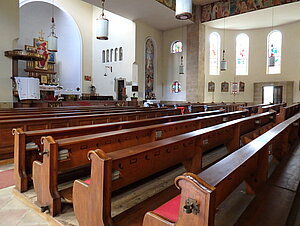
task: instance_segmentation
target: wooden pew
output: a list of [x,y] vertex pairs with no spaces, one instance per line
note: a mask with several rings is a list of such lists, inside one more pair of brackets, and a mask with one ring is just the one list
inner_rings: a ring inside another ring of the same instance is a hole
[[262,113],[265,112],[272,110],[278,113],[279,113],[280,109],[281,106],[285,107],[286,105],[286,103],[282,103],[278,104],[274,104],[265,106],[262,106],[258,107],[258,113]]
[[180,114],[180,110],[174,109],[158,109],[151,111],[143,111],[125,112],[105,114],[95,114],[74,116],[56,117],[35,118],[27,119],[0,120],[0,160],[13,157],[13,136],[11,131],[15,128],[20,128],[24,131],[40,130],[45,129],[56,128],[60,128],[74,126],[87,125],[103,123],[133,120],[149,118],[153,118],[163,116],[172,115],[176,115]]
[[280,111],[277,117],[277,123],[283,122],[285,120],[300,112],[300,103],[298,103],[288,106],[282,106],[280,107]]
[[219,115],[219,117],[214,119],[216,123],[218,122],[227,121],[242,117],[245,113],[240,111],[231,113],[221,114],[223,111],[218,110],[216,111],[195,113],[182,115],[176,115],[153,118],[131,121],[120,122],[100,124],[81,126],[32,131],[24,131],[19,128],[13,130],[14,140],[14,164],[15,168],[14,175],[16,189],[20,192],[28,191],[29,182],[32,171],[32,164],[34,160],[42,160],[39,156],[39,150],[42,150],[42,145],[40,141],[42,136],[51,136],[55,139],[59,139],[103,132],[113,131],[115,130],[126,129],[163,123],[176,121],[212,115]]
[[[229,152],[232,152],[239,148],[239,134],[241,130],[240,126],[247,126],[239,122],[246,120],[245,118],[202,129],[151,143],[132,147],[105,154],[101,152],[98,154],[93,152],[92,163],[91,179],[85,182],[78,180],[74,181],[73,196],[74,212],[80,225],[113,225],[114,219],[111,218],[110,208],[111,202],[111,192],[145,177],[176,164],[182,161],[186,169],[190,168],[194,172],[201,170],[202,160],[202,153],[221,144],[225,144]],[[115,180],[111,180],[112,170],[119,170],[121,177]],[[143,173],[134,169],[143,167]],[[146,155],[149,162],[144,160]],[[90,213],[94,213],[93,217]],[[167,153],[163,150],[168,150]],[[121,169],[120,164],[123,166]],[[129,163],[134,162],[134,164]]]
[[261,107],[269,105],[270,104],[258,104],[256,105],[242,106],[238,109],[241,110],[247,110],[249,111],[249,115],[255,114],[258,113],[258,109]]
[[[53,117],[73,116],[80,115],[100,114],[123,113],[131,112],[154,111],[159,110],[156,108],[138,108],[134,109],[97,109],[81,111],[76,111],[56,112],[58,111],[45,113],[44,112],[24,113],[18,114],[4,115],[0,115],[0,120],[24,119],[36,118]],[[159,109],[162,110],[164,109]]]
[[[268,160],[269,152],[281,156],[287,153],[289,144],[289,135],[296,132],[299,137],[299,132],[300,112],[298,114],[281,123],[243,147],[236,151],[199,174],[187,173],[175,179],[175,184],[181,191],[181,195],[168,202],[153,212],[148,212],[144,218],[143,226],[185,225],[187,226],[194,225],[192,226],[214,225],[214,219],[217,206],[228,197],[228,196],[241,182],[246,181],[247,192],[255,194],[260,191],[267,181],[268,173]],[[175,215],[169,211],[171,209],[175,210]]]
[[[44,150],[43,163],[34,160],[33,167],[33,179],[34,185],[37,195],[38,202],[40,206],[49,206],[51,215],[56,215],[61,210],[57,205],[61,200],[48,194],[58,194],[57,185],[58,172],[70,171],[70,170],[89,165],[89,161],[85,157],[90,150],[100,149],[107,153],[113,152],[118,150],[140,145],[147,145],[148,143],[167,138],[172,141],[173,136],[195,130],[205,125],[210,125],[214,122],[204,118],[212,118],[218,116],[209,116],[197,119],[191,119],[182,121],[125,130],[111,132],[57,140],[56,141],[51,137],[43,138]],[[263,114],[235,120],[214,126],[214,128],[203,129],[192,132],[192,136],[198,136],[200,133],[203,140],[200,145],[202,152],[222,144],[226,144],[229,150],[234,150],[240,146],[240,133],[248,132],[266,123],[275,121],[275,113],[269,112]],[[58,161],[59,150],[64,150],[69,150],[69,156],[68,161]],[[55,178],[50,180],[48,178]],[[58,170],[52,170],[58,168]]]

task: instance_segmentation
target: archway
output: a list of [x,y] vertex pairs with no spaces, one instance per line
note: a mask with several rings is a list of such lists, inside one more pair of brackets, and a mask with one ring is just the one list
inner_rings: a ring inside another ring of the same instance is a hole
[[[56,64],[55,69],[59,77],[59,82],[62,87],[63,85],[64,90],[75,90],[79,87],[82,91],[82,40],[80,31],[74,19],[68,12],[58,5],[54,3],[54,13],[56,28],[56,33],[58,37],[58,51],[56,54]],[[41,30],[45,33],[44,37],[46,40],[50,32],[50,22],[51,22],[53,2],[48,0],[20,0],[20,37],[18,43],[18,48],[23,49],[25,45],[32,45],[33,38],[38,38]],[[20,71],[20,75],[25,74],[25,71]],[[20,66],[24,68],[25,64]]]

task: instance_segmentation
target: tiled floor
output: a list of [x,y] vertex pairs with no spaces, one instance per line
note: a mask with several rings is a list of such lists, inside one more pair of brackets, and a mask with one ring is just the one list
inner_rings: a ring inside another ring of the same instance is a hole
[[16,198],[13,194],[13,186],[6,188],[0,190],[0,225],[3,226],[44,226],[49,225],[46,220],[40,217],[38,213],[37,213],[29,207],[24,204]]

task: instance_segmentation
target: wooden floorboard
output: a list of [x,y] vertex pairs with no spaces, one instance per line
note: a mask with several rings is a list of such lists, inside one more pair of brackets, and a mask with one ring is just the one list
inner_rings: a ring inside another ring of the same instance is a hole
[[143,218],[146,212],[150,211],[155,209],[169,200],[173,198],[177,195],[179,195],[180,192],[174,185],[170,187],[150,198],[142,202],[130,209],[118,215],[114,218],[115,225],[118,226],[141,226],[142,224]]

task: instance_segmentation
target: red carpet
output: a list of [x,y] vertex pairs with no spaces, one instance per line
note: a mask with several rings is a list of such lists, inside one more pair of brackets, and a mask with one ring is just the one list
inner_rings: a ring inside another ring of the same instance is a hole
[[1,172],[0,173],[0,189],[8,187],[14,185],[13,169],[9,170],[8,170]]

